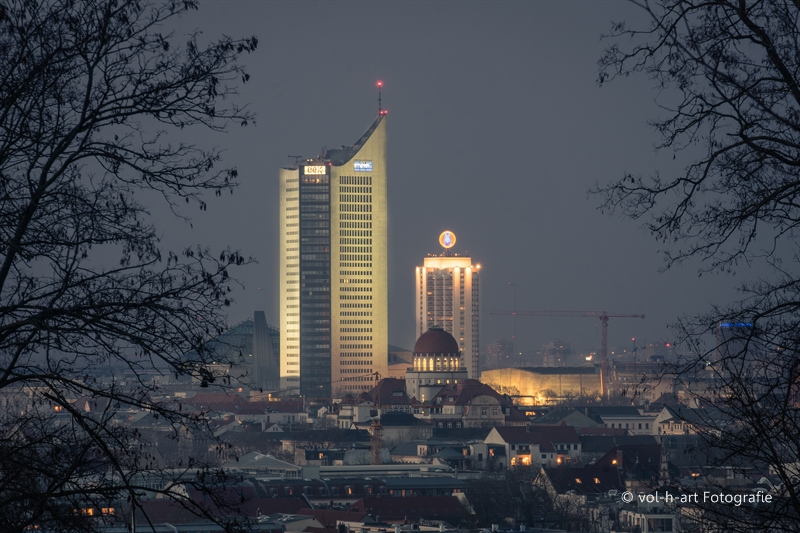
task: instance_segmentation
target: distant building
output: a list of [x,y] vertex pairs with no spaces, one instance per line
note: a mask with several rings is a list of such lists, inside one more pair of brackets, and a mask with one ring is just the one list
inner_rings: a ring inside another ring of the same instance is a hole
[[[277,329],[267,324],[264,311],[255,311],[253,319],[244,320],[210,341],[204,347],[210,351],[210,357],[206,358],[220,363],[212,363],[206,366],[216,374],[224,374],[231,378],[231,388],[248,387],[252,390],[273,391],[279,388],[280,335]],[[201,376],[197,375],[195,380],[200,382]],[[194,353],[190,352],[187,357],[192,358]]]
[[754,333],[753,324],[743,322],[727,321],[719,323],[715,331],[716,345],[714,354],[707,362],[709,367],[716,366],[715,372],[719,372],[732,366],[731,361],[747,361],[748,365],[753,363],[752,357],[760,352],[758,340]]
[[514,349],[511,340],[496,338],[487,346],[485,364],[485,370],[512,366],[513,362],[513,355]]
[[565,465],[577,461],[581,452],[581,441],[574,427],[566,426],[543,426],[507,427],[494,427],[484,441],[484,449],[479,451],[488,462],[495,462],[505,468],[516,466],[548,466]]
[[439,326],[434,326],[418,338],[414,348],[412,364],[405,374],[406,392],[410,398],[423,402],[432,398],[446,385],[455,384],[468,378],[468,373],[462,362],[461,352],[458,344],[454,337]]
[[449,255],[448,249],[455,241],[455,236],[450,232],[444,232],[439,239],[446,250],[442,255],[424,258],[423,266],[416,267],[416,338],[420,337],[432,327],[440,327],[456,338],[469,378],[479,379],[480,327],[480,265],[473,265],[471,258],[454,255]]
[[386,116],[382,111],[365,134],[352,146],[323,151],[319,156],[299,162],[293,167],[280,169],[279,180],[280,210],[279,290],[280,321],[282,334],[280,375],[281,387],[311,398],[324,398],[368,390],[375,384],[374,373],[386,375],[388,338],[387,273],[387,196]]
[[653,356],[651,360],[629,359],[623,360],[617,359],[609,362],[609,378],[608,383],[610,398],[623,398],[637,404],[654,401],[664,394],[671,394],[674,390],[673,380],[666,374],[663,357]]
[[370,419],[380,416],[382,425],[386,413],[403,413],[428,422],[426,427],[441,429],[459,429],[528,424],[530,420],[515,407],[511,398],[478,381],[468,378],[466,370],[462,365],[457,343],[453,336],[440,328],[433,328],[420,337],[415,345],[412,364],[408,369],[404,380],[393,378],[383,378],[371,391],[357,395],[347,395],[338,403],[332,404],[319,414],[330,421],[328,425],[342,428],[353,427],[367,428]]
[[542,346],[540,353],[542,358],[542,365],[546,367],[568,367],[573,361],[574,353],[569,343],[562,340],[556,340]]
[[502,393],[525,397],[541,402],[568,397],[578,397],[582,396],[599,397],[599,392],[601,388],[599,370],[595,367],[528,367],[526,368],[506,368],[486,371],[482,373],[482,381],[492,386]]
[[268,325],[263,311],[255,311],[253,323],[253,360],[251,367],[253,371],[250,380],[250,389],[277,390],[280,385],[279,379],[280,357],[280,336],[277,329]]
[[406,371],[412,364],[413,352],[410,350],[391,345],[388,346],[388,368],[387,377],[404,379]]

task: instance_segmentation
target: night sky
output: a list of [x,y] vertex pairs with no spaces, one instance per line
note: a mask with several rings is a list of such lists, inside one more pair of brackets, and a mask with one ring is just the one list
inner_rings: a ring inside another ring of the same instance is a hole
[[[697,275],[697,262],[661,274],[660,246],[633,221],[598,212],[599,199],[587,194],[592,185],[618,179],[624,172],[673,174],[689,162],[690,153],[655,152],[658,135],[647,122],[665,112],[655,102],[661,97],[647,77],[635,76],[598,88],[597,61],[607,43],[600,38],[616,20],[642,21],[642,15],[632,3],[594,1],[482,2],[288,2],[228,0],[202,3],[200,11],[182,19],[179,33],[196,27],[207,37],[257,35],[260,49],[244,59],[252,80],[242,88],[238,103],[248,103],[258,120],[244,129],[234,125],[227,134],[203,134],[199,141],[225,149],[224,164],[238,166],[241,184],[232,196],[210,197],[207,212],[191,212],[193,228],[174,219],[157,223],[164,233],[164,248],[174,249],[190,243],[205,243],[216,249],[230,245],[259,261],[234,273],[244,286],[236,292],[229,322],[235,324],[263,308],[271,325],[278,323],[278,168],[292,162],[288,155],[316,156],[323,148],[355,143],[377,115],[377,79],[384,81],[383,106],[388,109],[389,189],[389,342],[412,349],[414,345],[414,269],[428,253],[439,253],[438,234],[447,228],[457,234],[456,252],[467,253],[482,265],[482,347],[496,337],[511,337],[511,319],[488,314],[512,307],[511,281],[517,283],[517,310],[592,310],[647,315],[647,319],[611,319],[609,346],[630,347],[632,336],[640,342],[663,342],[673,338],[667,325],[679,316],[707,311],[711,302],[724,303],[736,297],[735,287],[744,277]],[[517,318],[517,348],[530,352],[559,337],[579,350],[599,349],[599,321],[586,318]]]

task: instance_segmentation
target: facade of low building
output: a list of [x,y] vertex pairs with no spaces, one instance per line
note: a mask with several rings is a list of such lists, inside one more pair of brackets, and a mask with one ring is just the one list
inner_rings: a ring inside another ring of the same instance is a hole
[[516,466],[558,466],[576,463],[581,453],[581,441],[574,427],[566,426],[532,426],[518,427],[500,426],[492,429],[484,441],[487,461],[495,460],[499,464],[506,468]]
[[539,405],[546,401],[569,397],[598,397],[601,389],[600,374],[596,367],[546,367],[504,368],[484,371],[481,375],[481,381],[505,392],[512,391],[516,395],[529,398],[533,401],[537,401]]

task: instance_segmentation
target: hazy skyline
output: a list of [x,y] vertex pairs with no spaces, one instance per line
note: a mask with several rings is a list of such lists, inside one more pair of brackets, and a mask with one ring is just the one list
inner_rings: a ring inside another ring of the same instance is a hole
[[[354,143],[377,116],[377,79],[384,81],[383,106],[388,110],[389,190],[389,342],[412,349],[414,341],[414,269],[428,253],[439,253],[438,234],[448,228],[459,236],[455,251],[471,255],[482,267],[482,344],[511,335],[511,318],[490,315],[491,311],[512,308],[511,281],[517,284],[517,310],[593,310],[647,315],[647,319],[611,319],[609,346],[629,346],[631,337],[650,342],[672,339],[665,325],[680,315],[704,312],[710,304],[731,301],[740,277],[698,276],[694,262],[660,275],[659,245],[635,223],[598,212],[599,199],[586,195],[592,185],[617,179],[624,173],[672,172],[688,163],[687,154],[654,153],[659,137],[646,123],[661,112],[654,101],[658,94],[644,77],[629,78],[598,89],[596,62],[607,43],[600,40],[613,20],[641,20],[641,14],[628,2],[284,2],[228,1],[202,3],[200,11],[184,19],[185,29],[200,28],[206,35],[259,36],[259,50],[245,59],[252,80],[242,88],[240,101],[259,116],[254,126],[231,128],[228,133],[198,140],[225,149],[223,165],[237,165],[241,183],[233,195],[209,199],[207,212],[193,214],[193,228],[174,221],[160,222],[166,248],[200,242],[217,249],[229,244],[260,261],[233,274],[244,284],[230,312],[231,325],[264,308],[269,324],[277,324],[278,168],[292,163],[289,155],[315,156],[322,148]],[[585,318],[517,318],[517,347],[531,351],[556,338],[571,342],[575,350],[599,348],[599,321]]]

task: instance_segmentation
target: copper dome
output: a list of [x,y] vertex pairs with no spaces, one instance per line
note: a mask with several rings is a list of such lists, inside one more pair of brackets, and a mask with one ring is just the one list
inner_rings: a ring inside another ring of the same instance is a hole
[[458,344],[455,338],[450,334],[440,328],[430,328],[427,332],[420,336],[415,345],[414,350],[415,354],[448,354],[458,355],[460,352]]

